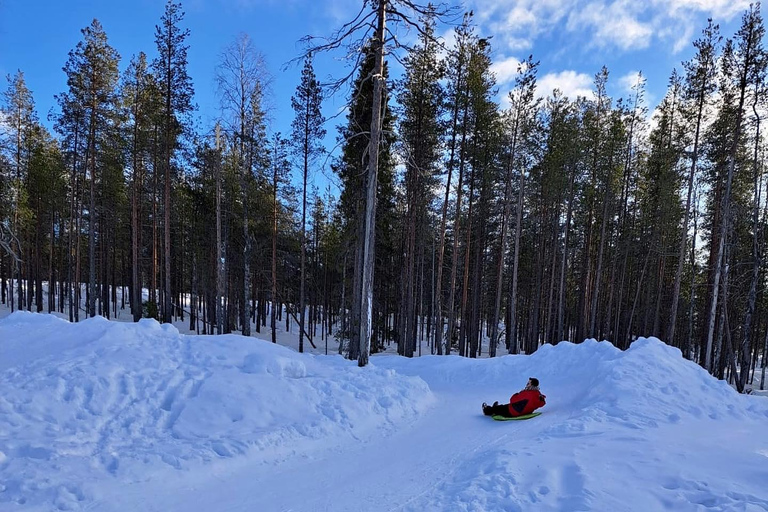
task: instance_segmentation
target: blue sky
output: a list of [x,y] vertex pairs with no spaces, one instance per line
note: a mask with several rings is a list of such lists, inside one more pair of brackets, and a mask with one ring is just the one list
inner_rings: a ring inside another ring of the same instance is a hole
[[[692,40],[697,37],[710,15],[721,27],[722,34],[731,37],[749,0],[464,0],[465,9],[473,9],[482,37],[492,36],[494,64],[502,97],[510,87],[518,61],[532,53],[541,63],[539,75],[540,90],[545,93],[558,86],[569,96],[590,93],[592,77],[605,64],[610,72],[609,91],[615,98],[627,94],[637,70],[648,78],[648,99],[652,107],[663,95],[671,70],[692,55]],[[248,33],[265,56],[274,79],[272,93],[273,130],[288,133],[292,114],[289,103],[300,74],[300,64],[281,69],[302,50],[298,39],[307,34],[328,35],[357,12],[362,0],[187,0],[182,3],[186,13],[185,26],[191,30],[188,71],[194,83],[202,126],[209,127],[219,112],[213,76],[220,52],[241,32]],[[110,41],[122,56],[121,71],[133,55],[142,50],[152,57],[155,53],[154,30],[164,9],[164,0],[0,0],[0,76],[23,69],[42,120],[55,107],[54,94],[66,90],[65,76],[61,69],[69,52],[81,38],[80,29],[88,25],[94,17],[102,22]],[[321,56],[315,66],[320,77],[344,72],[342,52]],[[344,93],[328,100],[323,110],[327,118],[340,110],[345,102]],[[333,138],[340,118],[329,123],[329,143]],[[440,31],[450,37],[449,28]]]

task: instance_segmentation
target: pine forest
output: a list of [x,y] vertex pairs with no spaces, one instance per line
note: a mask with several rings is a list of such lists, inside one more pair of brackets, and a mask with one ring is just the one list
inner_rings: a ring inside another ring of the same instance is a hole
[[[86,26],[62,63],[67,85],[45,123],[21,69],[9,76],[0,99],[0,300],[14,311],[57,312],[74,322],[95,316],[180,322],[199,334],[260,333],[277,343],[277,330],[295,335],[301,352],[333,340],[333,350],[365,367],[371,354],[388,350],[409,358],[429,354],[483,357],[534,352],[544,344],[591,339],[606,340],[623,349],[639,336],[656,336],[740,391],[764,385],[768,335],[768,176],[765,171],[768,88],[764,22],[758,4],[743,11],[739,30],[725,35],[713,18],[694,35],[692,57],[669,72],[666,94],[655,106],[647,102],[645,77],[640,73],[627,97],[610,97],[611,71],[595,68],[591,95],[572,97],[538,86],[539,62],[534,54],[520,62],[511,90],[500,90],[493,69],[493,34],[481,35],[471,12],[415,0],[369,0],[338,29],[303,40],[289,69],[296,77],[289,132],[275,131],[267,103],[272,77],[261,49],[244,33],[222,50],[215,74],[219,119],[205,125],[196,121],[195,78],[188,73],[189,34],[182,5],[169,0],[144,53],[121,57],[98,19]],[[327,80],[313,68],[318,54],[348,58],[348,76]],[[346,110],[335,118],[324,106],[332,95],[346,95]],[[324,188],[309,185],[323,173],[332,176]]]

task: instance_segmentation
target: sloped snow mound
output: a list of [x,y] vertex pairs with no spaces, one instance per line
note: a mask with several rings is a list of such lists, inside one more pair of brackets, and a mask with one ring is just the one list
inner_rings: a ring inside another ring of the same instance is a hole
[[318,440],[332,438],[331,442],[365,438],[408,421],[431,404],[433,397],[423,379],[401,376],[388,369],[361,368],[339,357],[318,358],[250,338],[238,336],[183,336],[173,327],[145,319],[136,324],[110,322],[98,317],[74,325],[53,316],[16,312],[0,322],[0,505],[10,501],[28,507],[71,509],[89,498],[87,488],[72,483],[112,475],[126,482],[141,480],[168,468],[184,469],[242,455],[252,464],[273,462],[311,448]]
[[768,400],[758,400],[739,394],[725,382],[715,379],[696,363],[683,358],[679,349],[667,345],[655,338],[639,338],[624,352],[607,341],[588,340],[579,344],[564,342],[554,345],[544,345],[531,355],[506,355],[492,359],[468,360],[460,357],[426,356],[413,361],[377,358],[375,363],[395,369],[400,373],[423,376],[433,389],[449,388],[453,382],[472,382],[474,387],[494,390],[502,387],[504,395],[482,396],[484,401],[505,400],[523,386],[529,377],[537,377],[541,383],[541,392],[548,396],[544,411],[569,410],[579,411],[572,415],[575,427],[591,422],[616,422],[632,428],[643,428],[678,422],[685,418],[718,419],[725,417],[736,419],[768,419]]
[[[768,399],[739,394],[725,382],[715,379],[695,363],[684,359],[680,351],[654,338],[636,340],[626,352],[607,342],[562,343],[544,346],[531,355],[504,356],[493,359],[469,360],[459,357],[430,356],[411,361],[395,358],[375,358],[375,364],[395,369],[399,373],[423,376],[433,390],[449,395],[462,388],[468,405],[451,405],[476,418],[477,430],[463,436],[482,439],[444,473],[445,478],[403,507],[403,511],[487,510],[530,511],[622,510],[643,512],[657,510],[729,512],[739,510],[768,511],[768,462],[768,435]],[[538,377],[547,400],[540,417],[522,422],[495,422],[480,415],[480,401],[505,400],[524,385],[529,377]]]

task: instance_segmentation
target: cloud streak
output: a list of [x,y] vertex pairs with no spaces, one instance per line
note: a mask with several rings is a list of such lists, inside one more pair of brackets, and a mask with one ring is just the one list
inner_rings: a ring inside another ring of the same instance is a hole
[[469,0],[468,8],[474,10],[476,19],[485,33],[493,34],[498,47],[502,52],[513,53],[532,48],[538,38],[561,32],[573,36],[568,39],[587,48],[613,49],[625,52],[644,49],[657,42],[670,45],[675,54],[688,45],[697,25],[702,23],[702,16],[711,16],[717,22],[729,21],[749,7],[750,0]]

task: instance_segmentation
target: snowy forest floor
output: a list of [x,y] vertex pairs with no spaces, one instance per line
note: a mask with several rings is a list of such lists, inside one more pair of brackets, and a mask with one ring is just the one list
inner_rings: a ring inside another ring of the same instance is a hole
[[[307,331],[311,336],[315,347],[304,338],[304,352],[316,354],[337,354],[339,350],[339,342],[335,336],[336,325],[333,326],[332,333],[327,336],[323,335],[321,326],[317,324],[313,328],[307,327]],[[276,338],[277,344],[299,350],[298,323],[286,312],[286,308],[282,305],[281,320],[276,322]],[[118,288],[115,292],[118,304],[126,303],[124,307],[118,305],[117,309],[110,303],[110,319],[121,322],[132,322],[133,320],[127,296],[123,302],[123,288]],[[185,312],[184,320],[176,317],[172,323],[182,334],[196,334],[204,329],[204,320],[198,320],[196,329],[190,329],[189,321],[190,297],[186,295],[182,306]],[[266,325],[260,325],[251,319],[251,336],[257,339],[271,341],[271,334],[269,314],[270,303],[267,303]],[[419,334],[415,354],[424,355],[432,353],[426,326],[420,323]],[[487,358],[489,340],[484,331],[481,337],[479,358]],[[80,318],[86,319],[86,285],[81,285]],[[391,355],[397,353],[397,344],[391,343],[380,348],[379,354]],[[11,313],[11,306],[7,304],[0,304],[0,320]],[[48,283],[43,281],[43,299],[44,311],[47,311],[48,297]],[[50,313],[64,319],[69,319],[66,304],[63,313],[55,311]],[[143,300],[148,300],[150,291],[145,288],[143,292]],[[16,287],[14,287],[14,297],[18,297]],[[307,324],[309,324],[309,315],[307,314]],[[505,349],[501,346],[499,354]]]
[[[412,359],[376,356],[365,369],[336,355],[298,354],[295,350],[234,335],[197,337],[148,319],[135,323],[108,321],[99,317],[72,324],[50,315],[18,312],[0,319],[0,504],[1,511],[98,510],[185,511],[538,511],[768,511],[768,398],[741,395],[656,339],[640,339],[623,353],[607,342],[546,344],[534,354],[483,359],[431,356]],[[495,422],[481,414],[480,402],[506,401],[531,375],[539,378],[548,400],[541,417],[521,422]]]

